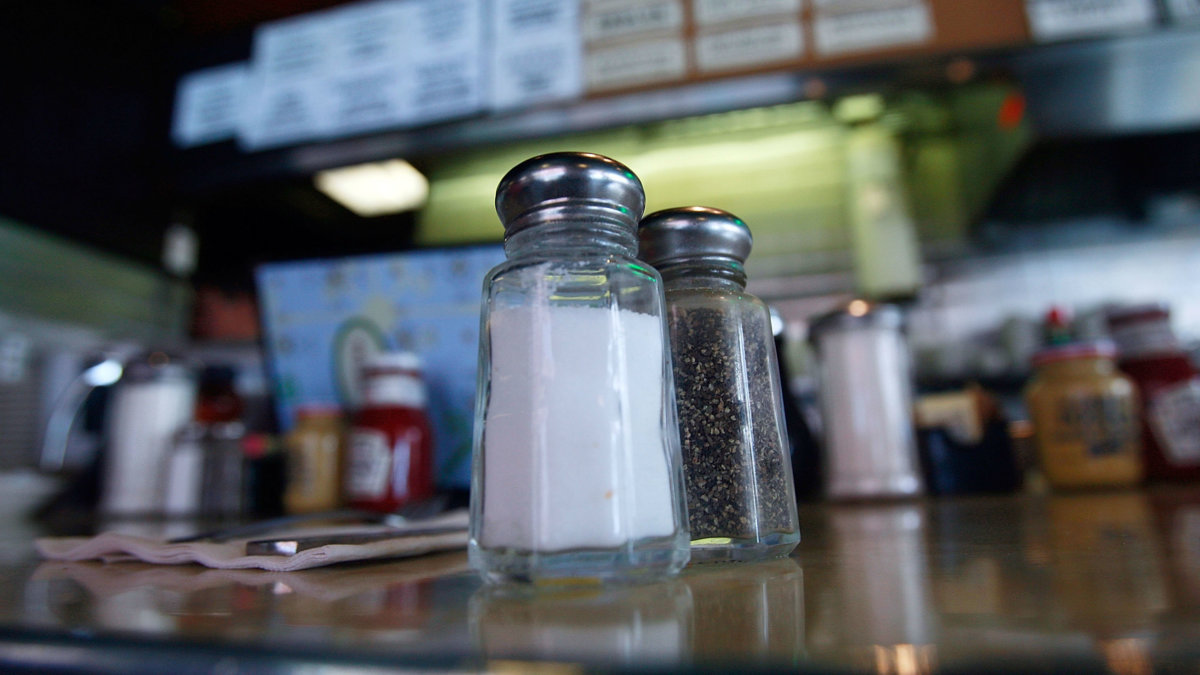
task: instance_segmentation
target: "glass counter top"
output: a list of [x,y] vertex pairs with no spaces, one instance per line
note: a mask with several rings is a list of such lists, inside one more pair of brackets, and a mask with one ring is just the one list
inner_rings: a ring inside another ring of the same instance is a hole
[[598,670],[791,670],[910,674],[941,672],[1107,672],[1138,674],[1164,670],[1200,671],[1200,486],[1129,492],[961,498],[875,504],[801,506],[802,543],[792,557],[764,563],[696,565],[671,581],[624,587],[575,587],[537,590],[486,586],[469,570],[465,552],[284,573],[131,563],[70,563],[39,561],[32,548],[32,530],[9,527],[0,540],[0,668],[122,672],[253,671],[499,670],[508,672]]

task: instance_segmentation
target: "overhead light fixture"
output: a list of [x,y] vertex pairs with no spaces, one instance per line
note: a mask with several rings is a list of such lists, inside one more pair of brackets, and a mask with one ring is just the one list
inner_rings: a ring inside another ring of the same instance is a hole
[[395,159],[382,162],[363,164],[318,172],[314,177],[315,187],[359,216],[370,217],[413,210],[422,207],[428,198],[429,183],[425,176],[406,161]]

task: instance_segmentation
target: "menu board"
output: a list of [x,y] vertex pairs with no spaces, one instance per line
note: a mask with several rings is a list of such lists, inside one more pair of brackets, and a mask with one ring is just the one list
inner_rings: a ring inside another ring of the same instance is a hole
[[[1025,10],[1042,40],[1153,22],[1155,0],[369,0],[260,25],[255,34],[250,64],[189,74],[180,81],[174,138],[183,147],[228,138],[233,129],[244,149],[255,150],[388,129],[409,129],[492,110],[502,112],[650,87],[664,87],[744,73],[803,68],[828,62],[863,61],[899,51],[950,51],[1017,44],[1029,38]],[[1178,17],[1200,14],[1200,0],[1164,0]]]
[[1166,0],[1166,7],[1172,18],[1176,20],[1187,21],[1200,19],[1200,0]]
[[665,32],[676,33],[682,30],[684,23],[684,11],[680,0],[584,0],[582,19],[582,31],[584,40],[590,43],[626,39],[640,35]]
[[407,0],[407,4],[415,11],[415,21],[407,36],[410,46],[410,60],[404,65],[415,73],[415,81],[409,93],[414,112],[413,118],[402,121],[406,125],[421,124],[469,115],[481,111],[484,105],[483,64],[486,43],[483,0]]
[[581,31],[585,45],[583,70],[585,89],[589,92],[610,90],[681,81],[688,75],[687,47],[684,36],[685,14],[681,0],[585,0],[581,7]]
[[1152,26],[1157,18],[1157,11],[1153,0],[1026,0],[1027,11],[1031,30],[1035,40],[1047,41],[1101,34],[1135,28],[1146,28]]
[[823,57],[900,46],[919,45],[931,41],[935,33],[929,5],[923,0],[814,0],[813,21],[813,39],[816,52]]
[[802,26],[798,19],[713,31],[706,31],[697,35],[694,41],[695,67],[702,73],[707,73],[798,60],[803,54],[804,43]]
[[187,74],[181,78],[177,86],[171,138],[178,146],[187,147],[235,138],[241,119],[249,67],[246,63],[236,63],[197,71]]
[[329,100],[328,119],[323,121],[319,130],[322,135],[339,135],[400,124],[414,117],[409,91],[413,85],[412,70],[404,66],[410,62],[410,41],[406,39],[415,14],[414,7],[407,3],[384,2],[352,5],[329,14],[327,79],[316,88]]
[[239,138],[246,147],[255,148],[306,140],[321,135],[328,126],[331,101],[324,96],[324,85],[330,74],[331,25],[324,13],[301,16],[260,26],[255,35],[244,124]]
[[247,148],[256,149],[392,127],[412,126],[472,114],[483,108],[484,0],[379,0],[313,13],[260,26],[254,36],[251,82],[240,139]]
[[798,18],[801,8],[801,0],[693,0],[693,17],[697,26],[701,27],[744,20],[753,20],[768,17],[789,15]]
[[1184,21],[1195,20],[1200,19],[1200,0],[1166,0],[1167,9],[1173,19]]
[[491,75],[490,108],[500,110],[518,108],[553,101],[570,100],[580,97],[583,91],[582,58],[579,0],[494,0],[491,15]]

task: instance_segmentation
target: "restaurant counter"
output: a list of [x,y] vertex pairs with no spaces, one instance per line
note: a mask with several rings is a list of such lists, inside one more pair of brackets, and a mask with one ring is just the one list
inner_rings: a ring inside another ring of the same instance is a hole
[[1054,496],[999,496],[851,505],[804,505],[801,509],[802,542],[792,557],[759,564],[719,564],[688,567],[676,580],[626,587],[569,587],[540,590],[485,586],[469,569],[465,552],[284,573],[131,563],[71,563],[40,561],[33,549],[31,527],[11,522],[0,539],[0,671],[255,672],[422,670],[574,672],[580,670],[780,670],[895,673],[958,672],[1112,672],[1133,674],[1200,670],[1200,486]]

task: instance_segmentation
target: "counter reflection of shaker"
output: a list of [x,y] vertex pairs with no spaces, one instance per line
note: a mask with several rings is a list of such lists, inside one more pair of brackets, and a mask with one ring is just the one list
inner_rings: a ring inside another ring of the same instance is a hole
[[837,499],[860,499],[898,497],[920,494],[924,489],[919,471],[912,417],[912,387],[909,357],[902,330],[903,317],[898,306],[855,300],[842,309],[822,316],[813,323],[810,331],[819,359],[820,395],[825,441],[824,475],[827,496]]

